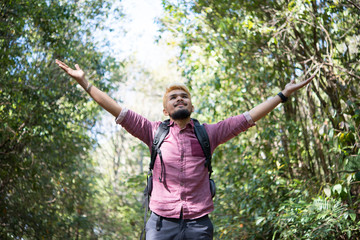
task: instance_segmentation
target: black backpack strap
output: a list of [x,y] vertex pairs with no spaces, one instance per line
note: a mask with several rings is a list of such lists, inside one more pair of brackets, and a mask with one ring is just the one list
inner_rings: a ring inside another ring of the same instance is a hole
[[209,138],[204,125],[201,125],[198,120],[194,119],[192,119],[194,123],[194,128],[195,134],[200,144],[206,158],[205,165],[208,168],[209,174],[210,177],[212,172],[211,159],[212,157],[211,152],[210,143]]
[[154,136],[151,152],[151,161],[149,167],[149,168],[151,172],[154,166],[155,160],[161,145],[163,141],[169,132],[169,126],[170,120],[168,119],[161,123],[160,124]]
[[[155,162],[157,154],[159,154],[161,163],[162,171],[160,178],[160,181],[162,181],[161,177],[165,174],[165,172],[163,160],[161,154],[160,147],[165,138],[169,132],[169,125],[170,121],[169,119],[160,123],[159,127],[158,128],[155,133],[151,150],[151,159],[149,167],[149,170],[147,178],[147,185],[144,191],[144,196],[145,200],[144,205],[145,209],[144,218],[144,225],[143,229],[141,233],[140,240],[142,240],[145,233],[145,229],[147,220],[147,214],[149,209],[149,205],[150,197],[152,189],[152,172]],[[164,184],[165,188],[167,188],[166,183],[164,178]]]

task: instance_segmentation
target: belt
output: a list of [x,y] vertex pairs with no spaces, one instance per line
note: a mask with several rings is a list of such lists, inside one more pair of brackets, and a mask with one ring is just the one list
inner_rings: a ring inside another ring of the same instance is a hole
[[171,220],[178,220],[182,219],[186,221],[199,220],[204,219],[202,218],[207,218],[208,216],[208,214],[205,215],[199,218],[191,219],[183,219],[183,214],[181,211],[180,216],[179,218],[172,218],[164,217],[159,215],[154,212],[151,212],[158,217],[161,217],[162,219]]

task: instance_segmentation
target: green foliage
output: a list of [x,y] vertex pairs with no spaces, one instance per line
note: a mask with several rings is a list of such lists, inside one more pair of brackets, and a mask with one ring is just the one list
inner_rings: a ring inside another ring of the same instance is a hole
[[[115,66],[114,61],[95,51],[90,34],[91,29],[86,24],[104,15],[110,5],[104,1],[46,1],[38,0],[26,1],[17,0],[13,1],[2,1],[0,5],[0,65],[2,70],[0,74],[0,194],[0,239],[52,239],[93,238],[98,234],[94,232],[97,213],[93,210],[94,204],[96,175],[93,169],[94,162],[90,159],[88,153],[93,143],[86,132],[96,121],[99,109],[93,102],[89,101],[83,91],[79,88],[54,64],[55,57],[70,63],[76,62],[83,66],[93,79],[102,79],[96,83],[101,88],[108,90],[111,82],[104,78],[105,71]],[[89,69],[97,71],[92,73]]]
[[311,202],[306,202],[301,199],[292,199],[289,201],[283,203],[276,213],[272,216],[275,220],[275,230],[273,238],[276,239],[325,239],[329,238],[334,239],[341,239],[346,238],[350,239],[355,236],[358,236],[359,232],[356,220],[356,215],[353,211],[349,211],[346,204],[345,206],[340,200],[316,198]]
[[[310,87],[292,96],[289,102],[277,108],[246,133],[219,147],[214,155],[214,176],[218,188],[213,217],[217,239],[359,239],[360,178],[359,143],[360,106],[359,89],[359,4],[354,1],[311,1],[307,0],[245,1],[196,0],[198,1],[163,1],[167,15],[163,19],[163,31],[170,31],[181,41],[178,62],[191,89],[199,120],[212,123],[248,110],[280,91],[291,78],[303,79],[316,72],[316,77]],[[95,84],[105,91],[112,89],[112,82],[122,75],[113,59],[97,51],[91,35],[93,28],[99,28],[111,5],[109,1],[73,1],[13,0],[0,3],[0,120],[0,239],[135,239],[142,225],[141,193],[146,177],[133,169],[143,162],[126,162],[131,169],[125,175],[121,170],[119,161],[113,161],[113,175],[104,175],[95,170],[96,163],[88,156],[94,143],[87,133],[98,119],[99,107],[87,98],[83,90],[78,87],[54,65],[54,58],[81,65],[91,79],[99,79]],[[128,151],[140,147],[139,154],[148,150],[135,144],[127,147]]]
[[[215,201],[216,209],[213,215],[217,236],[222,239],[244,239],[271,238],[296,239],[302,236],[306,239],[335,238],[343,239],[359,237],[357,221],[349,221],[350,212],[358,221],[359,193],[359,182],[348,176],[359,172],[359,111],[360,107],[359,90],[359,35],[360,26],[358,20],[359,5],[352,1],[309,1],[305,0],[289,1],[240,1],[198,0],[193,2],[185,1],[163,1],[168,14],[162,19],[163,31],[170,31],[181,40],[179,64],[192,90],[199,119],[205,122],[215,122],[230,116],[244,112],[278,93],[292,79],[304,79],[316,72],[316,76],[310,86],[291,97],[290,102],[281,106],[257,123],[257,126],[216,150],[214,158],[215,177],[220,176],[217,180],[220,193]],[[333,198],[325,200],[331,203],[331,209],[339,211],[343,217],[333,215],[326,211],[314,208],[313,199],[321,199],[326,196]],[[287,228],[284,215],[302,211]]]
[[146,175],[141,167],[149,158],[149,152],[147,147],[123,129],[116,131],[97,148],[94,157],[99,163],[99,176],[97,183],[98,194],[96,196],[96,211],[107,213],[103,215],[99,214],[97,221],[98,226],[101,231],[100,236],[105,239],[135,239],[139,237],[144,223],[143,192],[146,181]]

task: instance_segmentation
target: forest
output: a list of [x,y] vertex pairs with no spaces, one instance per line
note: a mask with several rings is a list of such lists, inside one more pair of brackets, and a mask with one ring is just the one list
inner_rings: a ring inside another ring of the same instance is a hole
[[[162,0],[164,14],[158,21],[160,28],[158,42],[174,47],[177,51],[176,57],[168,64],[175,65],[193,95],[192,100],[196,108],[194,115],[200,122],[214,123],[246,111],[278,93],[292,79],[300,81],[316,73],[311,84],[290,97],[289,101],[276,108],[252,128],[217,148],[213,156],[213,178],[218,186],[214,201],[215,211],[210,214],[214,227],[214,239],[360,239],[360,2],[352,0]],[[1,0],[0,5],[0,173],[0,239],[138,239],[143,226],[143,193],[150,154],[147,147],[120,128],[115,128],[111,134],[105,134],[96,124],[104,119],[104,111],[70,78],[55,65],[55,58],[83,66],[88,76],[100,88],[118,101],[124,101],[116,95],[118,89],[129,81],[146,83],[134,89],[161,104],[164,87],[171,80],[134,63],[129,58],[121,61],[114,58],[111,52],[102,51],[94,39],[94,30],[111,28],[104,24],[110,14],[115,14],[120,22],[126,18],[121,8],[115,8],[112,0]],[[138,110],[157,120],[166,119],[160,114],[154,116],[153,108]]]

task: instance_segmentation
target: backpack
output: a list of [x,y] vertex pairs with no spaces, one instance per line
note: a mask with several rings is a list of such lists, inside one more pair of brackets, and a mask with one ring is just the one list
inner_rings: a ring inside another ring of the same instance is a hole
[[[164,165],[160,148],[163,141],[168,134],[170,130],[169,123],[170,123],[170,119],[161,122],[157,130],[154,137],[152,146],[151,151],[151,160],[149,166],[149,171],[147,177],[147,185],[144,191],[145,202],[144,203],[145,210],[144,221],[144,228],[141,234],[140,240],[141,240],[145,229],[147,219],[147,213],[149,209],[149,203],[152,190],[152,171],[155,163],[156,157],[158,154],[161,162],[162,170]],[[194,123],[194,128],[195,134],[200,144],[205,156],[206,161],[205,162],[205,166],[208,168],[210,184],[210,189],[212,197],[215,197],[216,191],[215,182],[210,178],[212,173],[211,160],[212,157],[211,152],[210,144],[208,135],[205,129],[204,125],[200,124],[198,120],[192,119]],[[165,180],[163,181],[165,188],[167,188]],[[161,176],[160,177],[160,181],[162,181]]]

